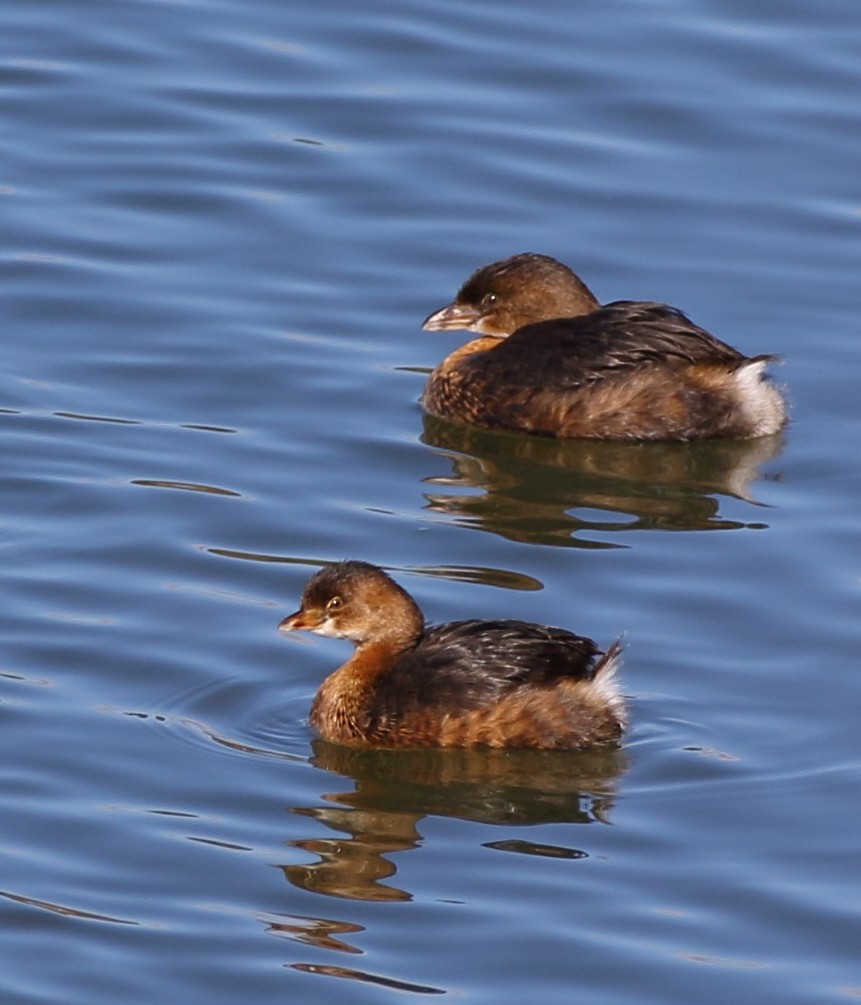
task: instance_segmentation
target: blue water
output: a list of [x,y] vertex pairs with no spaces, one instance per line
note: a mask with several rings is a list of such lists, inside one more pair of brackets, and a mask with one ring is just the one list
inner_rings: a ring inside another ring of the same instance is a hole
[[[861,559],[858,287],[861,214],[861,15],[855,0],[627,0],[282,4],[264,0],[6,2],[0,9],[0,191],[2,655],[0,659],[0,996],[5,1004],[373,1002],[445,996],[474,1005],[758,1002],[804,1005],[861,998],[859,672]],[[462,340],[460,333],[421,333],[420,324],[477,266],[525,249],[557,255],[578,271],[601,299],[665,299],[746,353],[779,352],[793,419],[784,437],[748,444],[660,445],[558,444],[424,420],[417,404],[425,373]],[[632,726],[620,750],[548,755],[525,752],[351,752],[314,741],[305,719],[315,687],[349,650],[333,639],[279,637],[275,628],[321,561],[362,557],[391,569],[433,619],[512,615],[568,626],[605,644],[623,632]]]

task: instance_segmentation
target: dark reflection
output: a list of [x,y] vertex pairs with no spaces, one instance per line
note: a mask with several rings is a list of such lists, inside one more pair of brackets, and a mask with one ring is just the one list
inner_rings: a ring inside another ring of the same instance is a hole
[[289,916],[289,920],[268,921],[267,930],[270,934],[285,935],[299,942],[321,949],[351,954],[358,954],[362,951],[345,941],[341,936],[361,933],[365,929],[360,925],[338,920],[300,916]]
[[201,484],[160,479],[133,479],[130,483],[137,486],[163,488],[234,497],[240,498],[241,494],[233,490]]
[[[727,496],[755,503],[751,487],[760,477],[760,466],[778,456],[784,443],[781,435],[745,441],[715,440],[689,444],[574,440],[568,441],[486,430],[425,416],[422,442],[445,453],[452,465],[452,476],[426,478],[427,509],[452,516],[458,522],[520,542],[599,548],[622,546],[581,536],[647,529],[676,530],[707,530],[765,526],[761,520],[746,522],[721,517],[719,496]],[[581,511],[598,510],[608,514],[607,519]]]
[[[353,789],[321,796],[327,805],[290,808],[294,813],[313,818],[339,834],[335,837],[318,837],[290,842],[294,846],[317,857],[310,864],[282,866],[290,883],[307,890],[343,898],[370,901],[400,901],[412,899],[410,892],[384,882],[397,873],[390,854],[414,849],[422,840],[418,825],[423,816],[436,815],[493,824],[528,825],[552,822],[580,823],[607,822],[617,778],[625,766],[623,751],[610,745],[577,752],[522,750],[430,750],[402,751],[355,749],[315,740],[312,764],[350,780]],[[582,850],[519,840],[506,840],[487,845],[502,851],[569,859],[586,857]]]
[[[298,916],[293,915],[282,919],[268,921],[266,930],[269,934],[282,935],[318,949],[360,956],[363,952],[340,937],[364,932],[363,926],[352,923],[330,919]],[[338,977],[362,984],[371,984],[397,991],[418,994],[446,994],[444,989],[420,984],[337,964],[294,962],[285,965],[300,972],[325,976]]]
[[332,965],[306,964],[299,963],[291,965],[293,969],[306,973],[321,974],[327,976],[339,977],[362,983],[384,987],[397,991],[418,994],[429,994],[438,995],[446,993],[444,989],[402,981],[350,968]]
[[54,413],[57,417],[86,421],[107,423],[111,423],[121,425],[139,425],[143,424],[141,420],[135,420],[117,417],[101,416],[70,412],[59,411]]
[[91,912],[68,905],[50,901],[38,899],[4,890],[0,890],[0,897],[4,898],[15,903],[49,913],[77,919],[123,925],[141,925],[140,921]]
[[[520,591],[539,591],[545,588],[541,580],[522,572],[482,566],[433,565],[435,566],[412,566],[405,570],[417,575],[449,581],[496,586],[502,589]],[[391,570],[397,575],[398,569]]]
[[484,847],[502,851],[514,852],[536,856],[561,859],[580,859],[588,857],[587,853],[579,850],[541,843],[511,839],[484,843]]

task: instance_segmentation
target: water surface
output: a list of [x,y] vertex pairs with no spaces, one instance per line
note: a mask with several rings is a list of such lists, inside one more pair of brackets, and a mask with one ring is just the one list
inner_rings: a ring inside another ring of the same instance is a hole
[[[670,0],[497,5],[441,2],[287,5],[265,2],[10,2],[0,10],[0,95],[3,117],[0,406],[3,654],[0,658],[2,995],[4,1003],[379,1002],[427,996],[477,1003],[841,1002],[861,997],[859,963],[859,510],[858,305],[861,26],[855,4]],[[666,299],[745,352],[779,352],[793,417],[785,436],[747,444],[563,444],[471,430],[423,417],[417,404],[425,374],[462,336],[418,330],[474,267],[524,249],[558,255],[604,299]],[[314,740],[305,719],[315,687],[348,650],[335,640],[278,637],[276,626],[322,561],[358,557],[389,567],[433,619],[510,615],[565,625],[605,643],[624,633],[632,727],[621,749],[550,755],[531,752],[351,752]]]

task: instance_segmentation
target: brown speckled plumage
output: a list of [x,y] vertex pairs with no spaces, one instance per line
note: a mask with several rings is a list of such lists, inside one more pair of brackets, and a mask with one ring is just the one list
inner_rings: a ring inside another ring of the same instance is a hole
[[354,641],[355,655],[323,681],[311,707],[311,723],[322,737],[336,742],[388,747],[473,746],[575,749],[618,738],[625,724],[624,703],[614,679],[620,652],[617,642],[602,654],[591,640],[561,629],[515,620],[467,620],[426,628],[421,612],[411,597],[383,571],[367,562],[347,561],[324,568],[307,583],[299,610],[280,623],[281,630],[305,629]]
[[453,352],[431,373],[421,403],[430,414],[491,428],[504,428],[557,437],[614,439],[693,440],[720,437],[748,438],[776,433],[785,422],[785,406],[779,392],[762,373],[772,356],[747,357],[692,323],[681,311],[660,303],[620,301],[601,307],[579,278],[564,265],[547,256],[524,254],[481,268],[467,280],[452,303],[429,316],[422,326],[429,331],[466,328],[482,335]]

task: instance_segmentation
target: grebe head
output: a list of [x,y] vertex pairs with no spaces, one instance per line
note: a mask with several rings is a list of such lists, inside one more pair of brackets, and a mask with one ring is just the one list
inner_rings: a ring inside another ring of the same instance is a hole
[[406,644],[421,635],[424,624],[421,612],[409,594],[381,569],[366,562],[351,560],[324,567],[311,578],[304,589],[299,610],[285,618],[278,627],[281,631],[308,630],[320,635],[348,639],[358,645],[376,641],[393,640]]
[[548,256],[531,253],[523,253],[478,269],[463,285],[452,303],[433,313],[423,322],[422,329],[430,331],[464,329],[500,338],[506,337],[525,325],[541,321],[583,315],[596,310],[600,305],[589,289],[567,266]]

